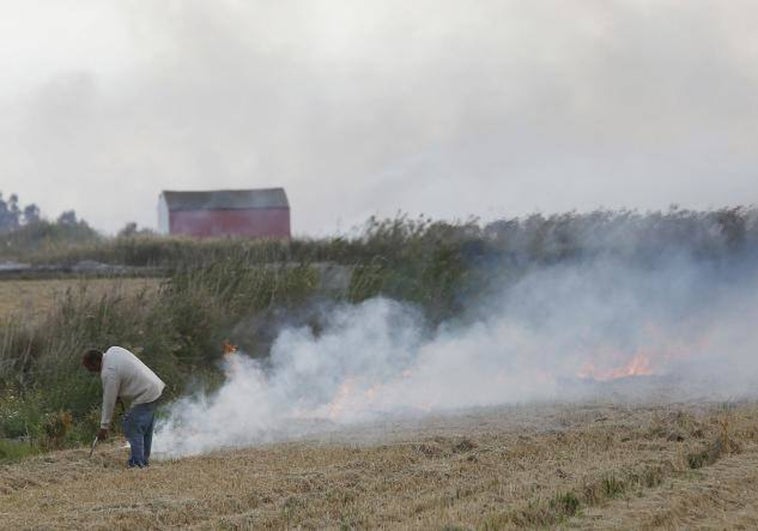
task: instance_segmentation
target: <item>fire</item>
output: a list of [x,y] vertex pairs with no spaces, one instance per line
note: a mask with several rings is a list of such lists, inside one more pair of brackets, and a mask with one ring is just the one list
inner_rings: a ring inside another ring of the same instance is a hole
[[339,387],[332,402],[327,407],[328,413],[328,417],[333,420],[337,419],[342,415],[346,408],[350,407],[350,404],[352,400],[355,386],[355,378],[348,377]]
[[613,374],[614,377],[628,376],[647,375],[653,374],[650,360],[647,356],[640,354],[632,358],[633,359],[626,365],[628,366],[622,368],[620,372]]
[[[393,378],[383,382],[373,382],[364,378],[351,375],[345,377],[335,391],[332,400],[320,410],[330,419],[336,421],[358,417],[364,413],[380,412],[395,405],[394,399],[396,391],[399,387],[403,388],[409,384],[415,373],[409,369],[405,369]],[[425,411],[431,411],[434,405],[432,401],[420,404],[404,404]]]
[[227,377],[232,377],[239,373],[239,365],[240,361],[237,355],[238,351],[238,347],[232,343],[228,339],[223,342],[222,346],[225,360],[226,370]]
[[602,369],[597,367],[591,362],[586,362],[577,374],[581,378],[590,378],[595,380],[604,381],[616,379],[625,377],[650,375],[654,374],[650,358],[647,354],[639,353],[634,356],[623,366],[607,369]]
[[238,348],[237,346],[233,344],[227,339],[222,344],[224,355],[228,356],[232,354],[237,352]]

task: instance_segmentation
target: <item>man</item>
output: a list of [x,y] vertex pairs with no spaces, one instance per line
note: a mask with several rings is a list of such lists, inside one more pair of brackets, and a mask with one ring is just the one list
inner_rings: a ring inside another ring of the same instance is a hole
[[105,440],[108,436],[113,413],[117,399],[125,399],[131,403],[123,419],[124,433],[130,444],[131,454],[127,466],[141,468],[149,465],[156,405],[165,387],[165,383],[129,350],[118,346],[112,346],[104,353],[96,349],[86,350],[82,360],[83,366],[92,373],[100,373],[103,387],[103,397],[101,423],[97,436],[98,440]]

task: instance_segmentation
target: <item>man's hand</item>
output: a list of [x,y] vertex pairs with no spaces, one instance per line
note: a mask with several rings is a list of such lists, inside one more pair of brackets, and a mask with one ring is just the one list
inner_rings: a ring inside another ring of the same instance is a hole
[[97,438],[99,441],[103,441],[107,439],[109,430],[107,429],[109,428],[100,428],[97,434]]

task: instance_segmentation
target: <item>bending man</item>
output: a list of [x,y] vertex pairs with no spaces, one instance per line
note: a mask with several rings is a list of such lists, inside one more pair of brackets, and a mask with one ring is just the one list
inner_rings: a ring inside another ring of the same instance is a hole
[[123,430],[131,448],[131,455],[128,463],[129,467],[146,467],[149,463],[156,405],[166,384],[149,368],[130,351],[118,346],[112,346],[104,353],[96,349],[86,350],[82,360],[83,366],[92,373],[100,373],[103,387],[103,397],[101,423],[97,436],[99,440],[106,440],[108,434],[116,401],[120,398],[131,402],[123,420]]

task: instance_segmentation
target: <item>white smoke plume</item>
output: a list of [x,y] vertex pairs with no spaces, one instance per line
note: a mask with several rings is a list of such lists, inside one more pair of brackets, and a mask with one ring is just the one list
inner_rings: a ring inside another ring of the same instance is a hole
[[464,318],[430,329],[419,310],[383,297],[330,310],[318,335],[308,326],[282,329],[265,361],[255,360],[237,352],[226,359],[226,383],[214,394],[188,397],[174,403],[155,433],[156,456],[179,456],[296,437],[341,426],[387,418],[394,415],[423,415],[474,407],[548,400],[574,400],[623,395],[624,400],[656,399],[735,399],[755,393],[758,371],[754,345],[758,344],[758,276],[755,268],[673,256],[634,266],[607,257],[539,268],[472,305]]

